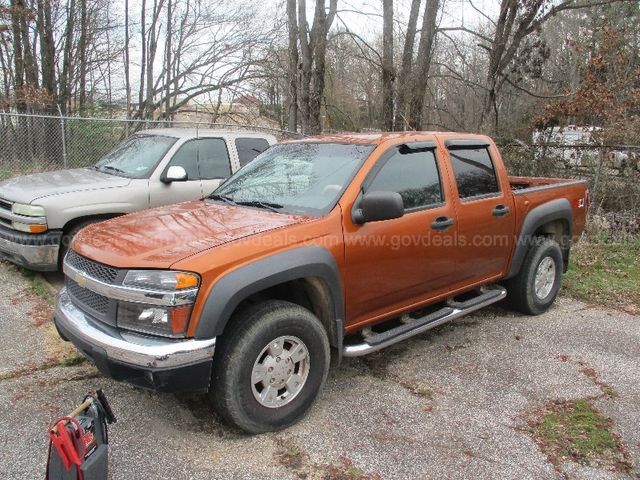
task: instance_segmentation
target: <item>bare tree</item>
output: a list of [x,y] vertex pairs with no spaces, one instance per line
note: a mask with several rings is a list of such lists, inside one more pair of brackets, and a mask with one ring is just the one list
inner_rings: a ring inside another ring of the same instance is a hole
[[323,94],[324,96],[327,36],[336,14],[337,6],[337,0],[329,0],[329,9],[327,13],[325,0],[316,0],[316,5],[313,22],[310,29],[307,21],[305,0],[298,0],[298,33],[300,49],[300,67],[301,71],[300,80],[299,99],[300,117],[302,129],[305,133],[318,133],[322,131],[321,111]]
[[406,123],[407,114],[406,103],[406,99],[411,96],[411,84],[409,80],[411,77],[413,62],[413,56],[417,25],[421,0],[412,0],[403,49],[401,66],[397,83],[397,109],[394,126],[394,130],[403,130]]
[[288,39],[288,70],[287,101],[286,108],[287,128],[291,131],[297,131],[298,115],[298,64],[299,60],[298,47],[298,25],[296,13],[296,0],[287,0],[287,17]]
[[408,124],[410,128],[417,129],[421,129],[423,125],[423,119],[424,101],[428,79],[436,33],[436,23],[440,5],[438,0],[427,0],[426,7],[424,12],[417,56],[416,65],[413,71],[412,90],[409,102],[409,113]]
[[383,95],[382,102],[382,129],[386,131],[392,131],[394,122],[394,96],[393,85],[395,73],[393,54],[393,21],[394,15],[393,0],[383,0],[383,44],[382,67],[382,91]]

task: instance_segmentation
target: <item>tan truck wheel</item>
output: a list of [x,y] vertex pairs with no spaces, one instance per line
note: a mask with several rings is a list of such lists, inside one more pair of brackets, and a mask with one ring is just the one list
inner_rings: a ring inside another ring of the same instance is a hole
[[326,379],[330,360],[329,342],[322,324],[310,311],[298,305],[283,301],[265,301],[247,308],[236,315],[219,340],[214,357],[214,369],[210,395],[216,409],[226,422],[250,433],[260,433],[285,428],[300,419],[310,408]]

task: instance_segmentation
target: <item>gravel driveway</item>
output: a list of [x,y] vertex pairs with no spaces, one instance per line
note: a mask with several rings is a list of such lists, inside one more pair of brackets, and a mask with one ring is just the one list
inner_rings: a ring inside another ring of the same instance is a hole
[[[526,431],[526,417],[550,399],[593,398],[594,405],[613,421],[613,430],[618,434],[639,477],[640,457],[640,317],[591,306],[563,297],[549,313],[536,317],[519,316],[500,308],[490,308],[363,359],[347,359],[331,374],[322,395],[310,414],[300,424],[278,433],[250,437],[222,426],[201,397],[182,397],[147,392],[101,377],[89,363],[67,367],[60,364],[69,347],[58,340],[51,327],[51,307],[30,292],[29,283],[11,265],[0,264],[0,280],[5,294],[0,299],[0,471],[5,479],[43,478],[47,443],[46,427],[54,418],[71,410],[89,390],[102,386],[111,402],[119,422],[111,426],[110,470],[112,479],[309,478],[432,478],[463,479],[632,478],[628,475],[566,462],[555,467]],[[617,396],[601,396],[603,383],[615,390]]]

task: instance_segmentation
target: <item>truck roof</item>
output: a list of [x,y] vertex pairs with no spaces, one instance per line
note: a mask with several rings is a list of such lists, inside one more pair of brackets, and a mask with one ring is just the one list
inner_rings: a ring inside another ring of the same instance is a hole
[[408,132],[392,132],[358,133],[346,133],[324,134],[315,136],[311,136],[287,141],[286,143],[297,142],[319,142],[352,143],[373,144],[377,145],[390,140],[399,140],[403,139],[412,140],[423,140],[441,138],[444,140],[451,139],[463,139],[488,141],[490,139],[483,135],[479,135],[456,132],[428,131],[410,131]]
[[272,138],[275,136],[270,133],[263,133],[255,131],[250,131],[228,129],[184,128],[157,128],[138,131],[137,134],[150,134],[180,138],[195,138],[198,136],[228,136],[239,137]]

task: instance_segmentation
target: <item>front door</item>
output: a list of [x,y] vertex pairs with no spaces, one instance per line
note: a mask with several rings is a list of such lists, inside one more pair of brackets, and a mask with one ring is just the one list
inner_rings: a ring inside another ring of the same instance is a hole
[[175,203],[198,199],[203,197],[202,190],[202,184],[198,164],[198,140],[191,140],[184,143],[175,153],[170,161],[165,168],[165,172],[171,166],[180,166],[184,168],[187,174],[187,180],[168,183],[158,181],[150,183],[150,203],[151,207],[155,207]]
[[449,279],[455,268],[455,236],[457,228],[452,200],[445,196],[440,173],[444,170],[439,166],[434,147],[410,149],[405,146],[395,146],[383,155],[363,185],[364,193],[375,191],[395,191],[402,196],[406,215],[396,219],[355,225],[346,218],[344,236],[346,260],[345,282],[347,313],[351,326],[376,317],[390,310],[404,308],[421,296],[427,297],[447,286]]

